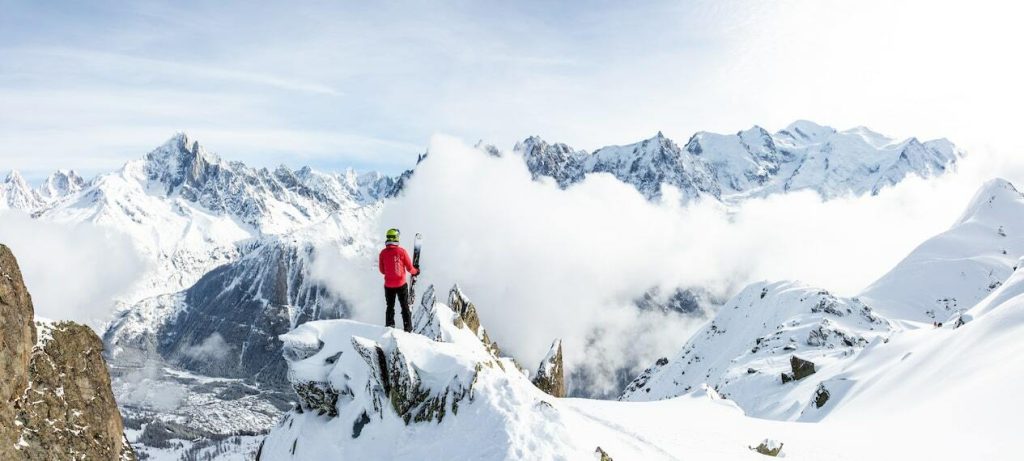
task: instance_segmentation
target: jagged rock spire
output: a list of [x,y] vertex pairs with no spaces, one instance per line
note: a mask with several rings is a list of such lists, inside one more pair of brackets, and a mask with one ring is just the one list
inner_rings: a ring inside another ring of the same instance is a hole
[[497,344],[490,339],[485,329],[481,326],[479,316],[475,306],[463,293],[457,283],[449,292],[448,306],[457,314],[455,321],[455,325],[460,328],[464,325],[477,335],[477,336],[492,353],[497,358],[500,354],[500,350]]
[[564,374],[562,344],[561,339],[555,339],[552,344],[547,354],[540,364],[533,380],[534,385],[543,391],[555,397],[563,397],[567,396]]

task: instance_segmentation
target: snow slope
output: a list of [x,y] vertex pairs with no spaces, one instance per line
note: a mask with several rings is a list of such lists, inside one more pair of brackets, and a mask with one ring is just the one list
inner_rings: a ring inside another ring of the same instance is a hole
[[920,322],[945,321],[958,313],[968,309],[1001,285],[1012,272],[1020,256],[1024,254],[1024,197],[1008,180],[994,179],[985,184],[976,194],[963,215],[950,229],[924,242],[894,268],[866,289],[860,296],[890,318]]

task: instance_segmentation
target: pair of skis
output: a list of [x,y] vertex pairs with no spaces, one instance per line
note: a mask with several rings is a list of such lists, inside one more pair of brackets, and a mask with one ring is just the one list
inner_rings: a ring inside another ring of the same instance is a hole
[[[419,271],[419,263],[422,244],[422,234],[416,233],[414,239],[413,266]],[[409,302],[410,306],[414,305],[416,300],[415,293],[415,287],[417,276],[413,274],[409,291]]]

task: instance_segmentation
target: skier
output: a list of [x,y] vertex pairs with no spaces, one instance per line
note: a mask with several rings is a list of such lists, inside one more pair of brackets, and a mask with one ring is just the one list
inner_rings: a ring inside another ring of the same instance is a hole
[[404,331],[411,332],[412,326],[407,279],[407,273],[416,276],[421,272],[415,267],[406,250],[399,246],[399,230],[393,228],[386,231],[386,244],[379,256],[379,270],[384,275],[385,283],[386,316],[385,321],[387,327],[395,327],[395,302],[396,296],[400,304]]

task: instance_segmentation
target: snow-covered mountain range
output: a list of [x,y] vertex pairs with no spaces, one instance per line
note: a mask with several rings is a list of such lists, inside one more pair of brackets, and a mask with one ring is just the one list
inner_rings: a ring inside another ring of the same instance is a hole
[[32,188],[19,172],[11,171],[0,185],[0,210],[7,209],[16,209],[30,212],[43,209],[59,201],[65,197],[79,192],[87,186],[87,182],[73,170],[59,170],[51,175],[38,187]]
[[516,145],[514,150],[523,156],[534,177],[550,176],[563,188],[580,181],[589,174],[605,172],[633,185],[648,198],[660,197],[662,185],[678,187],[686,200],[701,197],[732,201],[748,197],[808,189],[830,198],[845,195],[877,194],[882,188],[895,184],[912,174],[924,177],[938,176],[954,167],[963,153],[947,140],[941,139],[922,142],[915,138],[899,141],[862,127],[841,131],[807,121],[798,121],[773,134],[758,126],[733,134],[698,132],[685,145],[680,146],[660,133],[649,139],[634,144],[603,147],[590,153],[559,143],[551,144],[537,137],[531,137]]
[[[307,322],[348,317],[346,294],[333,292],[309,274],[318,248],[326,244],[353,255],[373,251],[377,243],[373,225],[385,202],[415,178],[415,169],[394,177],[375,173],[326,173],[307,168],[256,168],[220,158],[186,135],[178,134],[139,160],[87,181],[73,172],[57,172],[35,189],[13,171],[0,186],[0,207],[25,211],[37,219],[68,223],[89,223],[125,234],[149,265],[139,284],[124,295],[104,337],[113,369],[115,391],[124,405],[130,435],[154,452],[202,448],[181,439],[218,439],[265,430],[287,400],[291,386],[279,336]],[[954,169],[963,153],[947,141],[894,140],[862,128],[840,131],[806,122],[797,122],[773,135],[758,127],[732,135],[697,133],[682,147],[662,135],[628,146],[611,146],[588,153],[531,137],[515,146],[512,153],[521,157],[536,179],[549,177],[565,188],[594,173],[608,173],[633,186],[649,199],[659,199],[666,184],[681,189],[684,200],[705,199],[734,203],[742,199],[812,189],[826,199],[851,194],[872,194],[911,175],[933,177]],[[707,341],[737,332],[769,338],[749,367],[766,377],[778,367],[772,358],[788,350],[790,336],[820,332],[819,350],[836,347],[860,350],[901,323],[953,313],[955,306],[936,314],[936,300],[875,299],[870,288],[861,300],[836,298],[825,292],[791,282],[748,288],[734,300],[737,308],[785,298],[785,312],[777,312],[759,329],[749,330],[746,317],[718,318]],[[634,382],[630,392],[667,396],[696,390],[714,378],[734,383],[736,367],[715,366],[655,393]],[[764,403],[782,394],[748,393],[741,387],[720,390],[740,404],[781,419],[794,419],[794,411]],[[1008,272],[1017,247],[1005,243],[1006,253],[978,255],[977,278],[993,283]],[[637,301],[638,308],[667,310],[683,316],[706,311],[698,296],[680,290],[663,306],[655,306],[650,295]],[[984,292],[942,294],[966,306]],[[182,396],[169,406],[155,395],[139,391],[139,383],[157,393]],[[918,309],[921,316],[889,316],[889,310]],[[722,347],[721,360],[733,360],[736,348]],[[480,145],[486,155],[503,155],[497,148]],[[652,368],[645,378],[652,384],[661,380]],[[977,220],[965,216],[963,225],[978,229]],[[787,398],[800,402],[807,397],[799,392]]]

